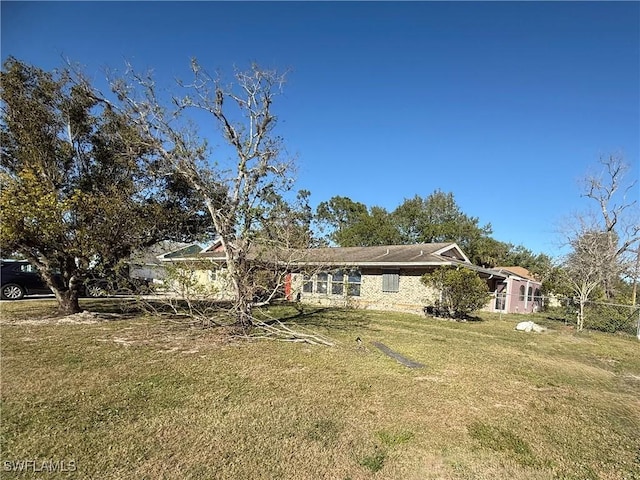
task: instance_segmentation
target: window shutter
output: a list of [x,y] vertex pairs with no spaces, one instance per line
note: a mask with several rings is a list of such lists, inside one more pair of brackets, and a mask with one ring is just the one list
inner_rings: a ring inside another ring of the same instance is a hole
[[383,272],[382,279],[382,292],[399,292],[399,273],[395,272],[391,273],[392,272],[386,272],[388,273]]

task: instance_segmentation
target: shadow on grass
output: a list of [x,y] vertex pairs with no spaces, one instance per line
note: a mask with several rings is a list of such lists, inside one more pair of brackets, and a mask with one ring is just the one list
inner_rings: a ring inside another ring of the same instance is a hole
[[285,324],[293,324],[310,328],[323,328],[341,331],[347,331],[357,328],[369,328],[371,320],[368,316],[357,310],[342,309],[333,307],[304,305],[291,303],[285,303],[268,308],[267,313],[269,318],[263,319],[268,325],[279,321]]
[[[123,318],[139,315],[148,315],[168,318],[173,317],[183,319],[186,325],[193,323],[193,319],[188,316],[190,308],[203,318],[207,316],[218,320],[222,323],[228,324],[233,320],[229,318],[229,311],[232,306],[229,302],[214,302],[210,301],[194,302],[188,302],[174,299],[170,303],[161,299],[110,298],[86,299],[81,302],[81,307],[94,313],[115,314],[121,314]],[[296,325],[307,328],[316,329],[329,329],[335,331],[347,331],[355,329],[369,329],[371,322],[371,317],[362,311],[342,308],[305,305],[289,302],[278,302],[272,305],[254,309],[254,314],[257,319],[269,325],[279,322],[292,326]]]
[[125,314],[130,315],[137,315],[145,313],[142,306],[136,299],[130,298],[102,298],[98,299],[80,299],[80,307],[83,309],[93,313]]
[[456,323],[481,323],[485,321],[485,319],[479,316],[475,316],[469,315],[463,317],[447,316],[440,316],[436,315],[426,314],[426,318],[431,319],[439,320],[448,321]]

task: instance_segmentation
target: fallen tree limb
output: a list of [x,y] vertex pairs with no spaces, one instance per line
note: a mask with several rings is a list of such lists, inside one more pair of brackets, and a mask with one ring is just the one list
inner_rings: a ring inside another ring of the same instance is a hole
[[[250,336],[252,338],[257,338],[295,342],[301,342],[315,345],[334,346],[333,342],[321,335],[316,333],[305,333],[297,329],[295,330],[284,324],[280,320],[272,319],[268,324],[263,321],[254,320],[254,327],[257,331],[253,332]],[[297,328],[302,328],[300,327],[296,325]]]

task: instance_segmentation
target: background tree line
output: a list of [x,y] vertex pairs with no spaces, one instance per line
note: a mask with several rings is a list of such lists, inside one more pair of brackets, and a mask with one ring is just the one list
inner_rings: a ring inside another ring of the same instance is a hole
[[515,245],[496,240],[491,237],[492,229],[490,224],[481,225],[479,219],[465,214],[456,203],[453,193],[436,190],[425,198],[418,195],[405,199],[392,213],[379,206],[368,207],[364,204],[342,196],[336,196],[319,204],[316,210],[315,219],[324,242],[344,247],[447,242],[456,242],[474,264],[488,267],[505,266],[522,266],[541,276],[548,272],[552,264],[552,259],[544,254],[537,254],[521,245]]

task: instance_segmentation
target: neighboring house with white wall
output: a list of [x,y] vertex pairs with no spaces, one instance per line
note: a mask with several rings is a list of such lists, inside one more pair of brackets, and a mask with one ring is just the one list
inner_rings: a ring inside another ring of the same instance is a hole
[[165,280],[167,275],[166,266],[167,262],[174,258],[181,258],[185,256],[191,256],[199,253],[203,249],[200,245],[193,243],[185,243],[169,241],[162,241],[144,250],[136,252],[132,255],[129,261],[131,277],[149,280],[155,283],[161,283]]

